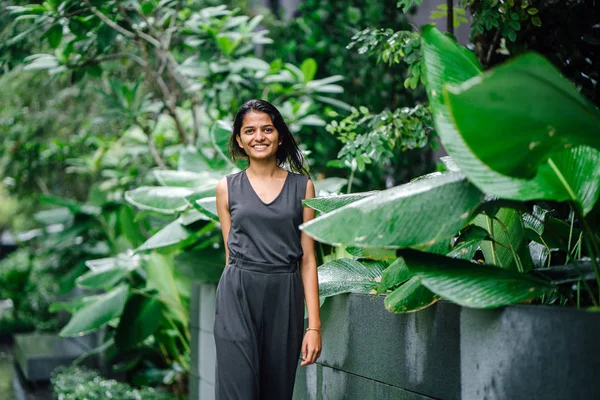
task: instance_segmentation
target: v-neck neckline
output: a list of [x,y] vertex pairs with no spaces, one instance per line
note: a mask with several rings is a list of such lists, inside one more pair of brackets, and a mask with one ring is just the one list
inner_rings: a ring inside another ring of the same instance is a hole
[[268,206],[272,205],[276,200],[280,198],[285,189],[289,179],[291,173],[288,171],[283,185],[280,191],[276,197],[270,202],[266,203],[266,202],[262,200],[255,190],[247,175],[247,169],[243,169],[243,174],[250,188],[250,189],[254,195],[263,205]]

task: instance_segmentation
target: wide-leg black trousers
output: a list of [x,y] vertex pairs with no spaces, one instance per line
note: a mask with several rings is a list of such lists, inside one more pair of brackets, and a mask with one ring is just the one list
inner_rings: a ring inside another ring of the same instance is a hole
[[216,348],[216,378],[215,387],[217,400],[291,400],[303,336],[304,318],[304,293],[301,279],[297,264],[289,265],[278,265],[255,263],[244,260],[230,258],[217,288],[214,333]]

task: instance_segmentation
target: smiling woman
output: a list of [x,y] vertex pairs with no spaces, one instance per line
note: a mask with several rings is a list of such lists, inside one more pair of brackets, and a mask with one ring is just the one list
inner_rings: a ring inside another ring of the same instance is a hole
[[[302,199],[314,197],[314,187],[303,164],[303,157],[281,114],[272,104],[259,100],[251,100],[243,105],[236,116],[229,146],[233,158],[245,158],[250,162],[247,169],[228,176],[217,184],[217,210],[222,229],[227,258],[227,265],[217,288],[214,330],[217,361],[215,386],[217,399],[291,399],[299,355],[302,354],[302,366],[313,364],[321,352],[321,327],[319,311],[318,282],[313,240],[298,229],[300,225],[314,218],[314,210],[302,208]],[[308,310],[309,328],[304,332],[304,299]]]

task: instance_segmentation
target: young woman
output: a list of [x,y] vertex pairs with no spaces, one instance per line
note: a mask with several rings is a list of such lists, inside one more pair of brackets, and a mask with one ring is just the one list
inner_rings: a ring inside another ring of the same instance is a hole
[[[246,157],[250,166],[241,172],[229,175],[217,184],[217,210],[222,229],[228,262],[217,289],[214,331],[216,346],[216,400],[291,400],[299,356],[302,355],[302,367],[311,364],[320,356],[321,342],[317,271],[313,240],[299,229],[299,225],[314,218],[314,210],[302,207],[301,199],[314,197],[314,187],[303,165],[303,157],[279,111],[267,101],[251,100],[242,106],[236,115],[229,147],[233,158]],[[308,310],[308,329],[304,330],[304,299]],[[289,165],[289,172],[281,167],[285,164]]]

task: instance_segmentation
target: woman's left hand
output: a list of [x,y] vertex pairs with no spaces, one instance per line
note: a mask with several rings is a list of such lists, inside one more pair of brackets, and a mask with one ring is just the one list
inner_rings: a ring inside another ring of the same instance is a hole
[[313,330],[309,330],[305,332],[305,333],[302,345],[301,352],[303,361],[301,362],[301,366],[304,366],[312,364],[317,360],[320,355],[322,346],[321,339],[321,331]]

